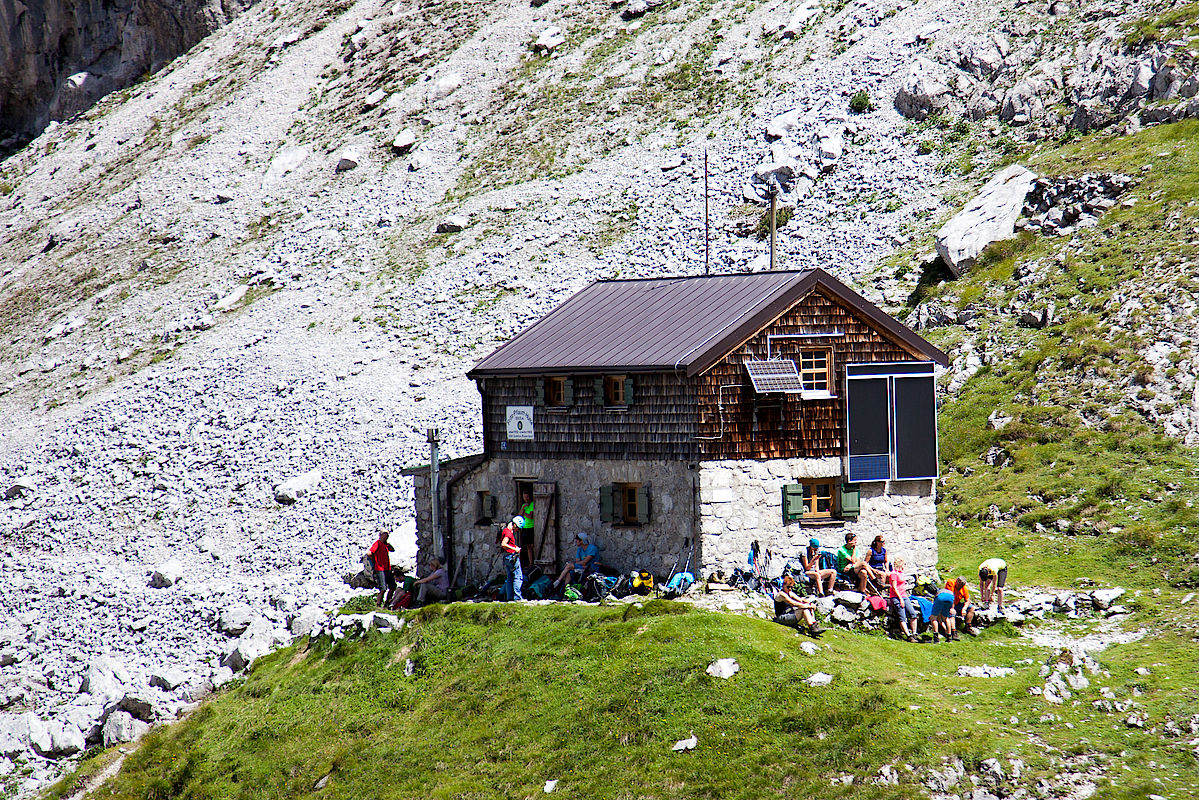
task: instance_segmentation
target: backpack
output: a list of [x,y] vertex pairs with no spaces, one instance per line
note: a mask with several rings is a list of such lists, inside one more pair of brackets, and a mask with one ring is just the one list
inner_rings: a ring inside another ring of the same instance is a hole
[[529,597],[529,599],[545,599],[549,597],[553,590],[553,582],[550,577],[543,575],[529,583],[524,591]]
[[653,589],[654,581],[652,574],[646,571],[642,570],[640,571],[635,571],[630,574],[630,587],[632,592],[641,595],[647,595]]
[[836,569],[836,554],[827,550],[819,550],[819,567],[821,570],[828,569]]

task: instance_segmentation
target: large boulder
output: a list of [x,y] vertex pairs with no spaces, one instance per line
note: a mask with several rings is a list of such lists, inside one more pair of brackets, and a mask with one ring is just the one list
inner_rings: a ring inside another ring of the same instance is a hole
[[110,713],[102,728],[102,739],[104,747],[110,747],[115,744],[126,743],[136,741],[150,729],[149,724],[136,719],[125,711],[119,709]]
[[917,57],[909,67],[895,98],[895,107],[903,116],[919,121],[944,110],[948,107],[951,96],[950,88],[942,77],[942,69],[935,63],[924,57]]
[[973,264],[984,248],[994,242],[1012,237],[1027,196],[1037,176],[1022,166],[1012,164],[996,175],[963,210],[948,221],[936,234],[936,249],[941,258],[956,276]]
[[287,505],[295,503],[299,499],[314,491],[322,476],[321,469],[315,469],[291,478],[275,487],[273,495],[276,502]]
[[124,667],[108,658],[101,657],[90,663],[85,672],[78,692],[91,695],[93,701],[100,705],[106,705],[120,700],[126,694],[126,685],[131,682],[129,676]]

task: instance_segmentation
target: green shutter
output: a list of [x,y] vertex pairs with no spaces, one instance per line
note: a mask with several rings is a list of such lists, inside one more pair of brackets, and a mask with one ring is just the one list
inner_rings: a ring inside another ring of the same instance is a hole
[[858,518],[860,511],[860,487],[855,484],[840,484],[840,508],[841,516],[845,518],[854,519]]
[[615,488],[611,483],[600,487],[600,509],[601,521],[609,523],[613,521],[614,494]]
[[535,381],[535,394],[534,405],[539,406],[545,406],[545,385],[546,379],[542,378],[537,378]]
[[605,406],[604,383],[604,379],[602,376],[594,378],[594,401],[597,406]]
[[624,381],[624,402],[625,406],[633,406],[634,394],[633,379],[630,377],[626,377]]
[[803,487],[799,484],[785,485],[782,489],[782,506],[784,522],[796,520],[802,518],[804,514],[803,493]]
[[644,486],[636,488],[637,506],[637,522],[640,524],[645,524],[651,521],[651,501],[649,487]]
[[564,382],[564,406],[572,406],[574,401],[573,378],[567,377]]

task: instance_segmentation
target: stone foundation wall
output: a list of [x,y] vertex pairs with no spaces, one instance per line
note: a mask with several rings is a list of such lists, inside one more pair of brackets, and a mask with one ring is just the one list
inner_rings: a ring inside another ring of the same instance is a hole
[[745,567],[752,541],[773,552],[772,573],[780,573],[787,560],[795,564],[810,538],[819,538],[826,549],[840,548],[848,531],[857,533],[859,548],[866,548],[877,534],[883,534],[890,556],[904,558],[909,569],[934,567],[937,557],[935,493],[933,480],[862,483],[859,519],[818,523],[782,520],[782,487],[805,479],[842,478],[842,461],[838,458],[814,459],[777,459],[766,461],[722,461],[701,463],[699,471],[701,547],[705,555],[704,570],[723,570],[726,574],[736,567]]
[[[695,532],[694,471],[681,461],[491,459],[475,469],[455,485],[452,495],[453,511],[452,532],[455,566],[467,556],[467,579],[477,583],[502,571],[495,535],[517,509],[516,484],[518,480],[555,481],[558,488],[559,564],[574,556],[573,537],[579,530],[596,535],[602,544],[601,561],[621,571],[645,569],[662,576],[669,574],[678,556]],[[650,487],[651,517],[649,523],[634,526],[616,525],[600,521],[600,487],[617,482],[636,482]],[[414,506],[417,518],[418,563],[424,568],[433,553],[427,472],[414,476]],[[490,491],[496,499],[496,518],[489,523],[479,523],[478,491]],[[459,470],[443,469],[440,478],[443,505],[445,485]]]

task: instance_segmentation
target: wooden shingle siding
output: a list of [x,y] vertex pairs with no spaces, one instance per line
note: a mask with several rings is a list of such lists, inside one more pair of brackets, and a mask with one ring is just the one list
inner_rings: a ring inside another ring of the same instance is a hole
[[567,408],[534,407],[534,441],[508,441],[506,449],[501,450],[501,442],[506,440],[506,407],[512,405],[534,405],[539,376],[497,376],[482,379],[485,452],[488,457],[504,456],[515,458],[581,458],[687,460],[691,458],[696,426],[696,404],[690,381],[680,372],[632,373],[634,402],[626,409],[605,409],[601,395],[597,404],[593,376],[574,376],[573,404]]
[[[836,457],[845,454],[843,434],[845,418],[845,363],[913,360],[919,357],[884,337],[873,326],[820,290],[811,292],[780,317],[695,380],[699,415],[697,459],[796,458]],[[830,333],[836,331],[845,334],[839,337],[776,340],[771,347],[771,356],[798,360],[801,350],[828,349],[832,357],[832,390],[836,398],[823,400],[801,400],[798,396],[773,393],[760,395],[753,390],[743,362],[767,358],[767,336],[808,333]],[[723,415],[717,410],[722,386],[731,387],[723,390]]]

